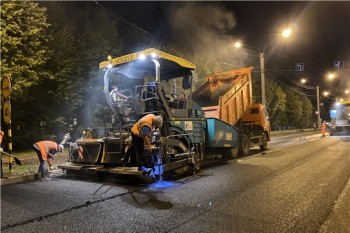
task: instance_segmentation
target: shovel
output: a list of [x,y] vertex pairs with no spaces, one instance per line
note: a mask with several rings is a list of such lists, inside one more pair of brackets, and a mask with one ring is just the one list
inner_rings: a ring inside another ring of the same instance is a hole
[[22,165],[20,160],[16,157],[10,154],[3,151],[1,152],[0,153],[5,153],[3,154],[10,156],[8,157],[12,157],[15,161],[16,164],[18,165]]

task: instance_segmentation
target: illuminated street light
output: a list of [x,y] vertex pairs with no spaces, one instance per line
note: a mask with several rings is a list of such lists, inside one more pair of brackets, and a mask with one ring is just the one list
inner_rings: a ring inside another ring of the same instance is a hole
[[287,38],[291,35],[292,31],[290,28],[286,28],[288,29],[283,30],[282,35],[284,38]]
[[336,76],[332,73],[330,73],[329,75],[328,73],[328,78],[331,80]]
[[300,80],[302,84],[305,84],[307,80],[303,78],[303,79]]
[[243,45],[239,42],[235,42],[234,46],[238,48],[239,48]]
[[[266,107],[266,101],[265,82],[265,59],[264,61],[265,52],[266,48],[274,43],[278,41],[279,38],[276,38],[267,44],[262,50],[256,47],[252,46],[245,45],[238,42],[237,42],[233,45],[238,48],[243,47],[250,48],[254,48],[258,53],[260,58],[261,78],[261,87],[262,101],[262,105]],[[286,38],[290,36],[292,32],[293,31],[289,28],[282,31],[282,37]],[[247,50],[248,51],[253,52],[255,52],[248,49]]]
[[329,92],[328,91],[324,91],[323,94],[324,96],[328,96],[329,94]]

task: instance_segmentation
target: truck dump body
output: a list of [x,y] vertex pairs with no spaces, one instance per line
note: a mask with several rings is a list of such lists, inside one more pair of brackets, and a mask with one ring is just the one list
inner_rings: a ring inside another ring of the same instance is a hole
[[251,74],[253,67],[248,67],[246,68],[213,74],[208,77],[206,84],[205,83],[193,93],[193,99],[201,105],[206,113],[206,117],[215,117],[224,121],[234,126],[247,110],[252,103],[252,97]]
[[[250,147],[259,146],[261,150],[267,150],[267,141],[270,141],[270,133],[271,129],[267,112],[264,106],[257,103],[253,103],[252,96],[252,90],[251,73],[254,67],[248,67],[246,68],[211,74],[205,83],[193,93],[193,99],[201,105],[207,119],[217,118],[231,126],[235,126],[239,131],[239,155],[248,155]],[[211,142],[210,146],[216,145]],[[214,138],[209,135],[209,139]]]

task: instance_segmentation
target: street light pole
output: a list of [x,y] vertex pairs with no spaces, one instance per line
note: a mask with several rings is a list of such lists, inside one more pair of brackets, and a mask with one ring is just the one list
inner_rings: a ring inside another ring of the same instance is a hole
[[319,86],[316,87],[317,95],[317,125],[319,130],[321,128],[321,124],[320,111],[320,101],[319,90]]
[[[261,78],[261,87],[262,105],[266,107],[267,107],[266,99],[265,80],[265,49],[269,46],[275,42],[279,40],[279,38],[277,38],[268,43],[261,51],[259,48],[251,46],[243,45],[244,47],[249,47],[253,48],[257,50],[260,58]],[[282,35],[285,38],[289,37],[292,32],[293,31],[289,28],[283,30]],[[242,45],[240,42],[236,42],[235,45],[235,47],[241,47]],[[251,50],[246,49],[249,51]]]
[[266,106],[266,100],[265,83],[265,67],[264,63],[265,65],[264,58],[264,52],[260,52],[260,59],[261,75],[261,89],[262,101],[262,105],[265,106]]

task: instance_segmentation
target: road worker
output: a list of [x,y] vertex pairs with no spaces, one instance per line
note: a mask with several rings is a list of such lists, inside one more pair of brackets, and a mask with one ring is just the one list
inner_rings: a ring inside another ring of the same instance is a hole
[[2,146],[1,146],[4,135],[4,133],[1,129],[0,127],[0,152],[2,152],[3,148],[2,150]]
[[326,135],[325,136],[326,132],[326,123],[327,122],[323,121],[321,126],[322,132],[322,137],[325,137]]
[[60,144],[59,146],[56,142],[50,141],[42,141],[34,143],[32,149],[37,153],[40,163],[39,167],[39,171],[41,174],[41,180],[44,181],[49,180],[46,173],[46,160],[47,162],[50,170],[53,170],[53,166],[52,168],[54,156],[57,152],[63,152],[64,146]]
[[161,128],[163,122],[163,118],[160,116],[156,116],[153,114],[147,114],[147,115],[143,117],[136,123],[134,125],[131,130],[132,141],[132,145],[134,149],[136,156],[136,161],[138,168],[139,171],[146,173],[150,171],[152,169],[146,168],[143,166],[143,162],[144,142],[147,146],[147,150],[149,153],[153,150],[152,149],[150,141],[151,134],[155,129],[156,128]]

